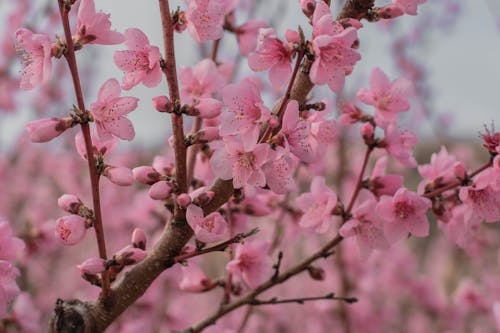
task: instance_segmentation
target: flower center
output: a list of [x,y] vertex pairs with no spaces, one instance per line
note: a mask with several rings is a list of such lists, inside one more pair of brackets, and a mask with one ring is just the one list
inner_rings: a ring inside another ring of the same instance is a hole
[[395,203],[395,213],[398,218],[402,220],[406,219],[412,215],[414,214],[414,207],[406,202],[402,201]]

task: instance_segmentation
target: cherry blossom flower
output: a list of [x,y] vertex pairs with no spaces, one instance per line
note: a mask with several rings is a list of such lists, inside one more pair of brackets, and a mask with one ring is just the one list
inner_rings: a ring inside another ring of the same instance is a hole
[[445,147],[443,145],[440,151],[431,155],[431,159],[429,164],[422,165],[418,166],[418,170],[420,174],[424,179],[419,185],[419,192],[423,193],[427,184],[432,183],[436,183],[436,185],[440,185],[445,184],[452,180],[456,178],[454,170],[455,163],[457,162],[455,156],[449,154]]
[[[101,138],[95,134],[97,130],[93,129],[91,131],[91,137],[94,154],[94,156],[105,156],[112,152],[117,146],[119,141],[118,139],[112,136]],[[78,152],[81,157],[85,160],[87,159],[87,154],[86,150],[85,141],[82,133],[80,132],[75,135],[75,145]]]
[[292,175],[297,163],[289,154],[289,151],[281,147],[277,147],[276,151],[270,149],[270,153],[268,157],[268,162],[264,164],[262,168],[266,178],[266,183],[273,192],[277,194],[283,194],[295,191],[296,189],[296,185]]
[[237,244],[235,250],[235,255],[233,260],[226,265],[226,270],[241,278],[250,288],[254,288],[271,277],[272,273],[272,266],[273,264],[271,259],[267,254],[270,245],[266,242],[251,241],[247,241],[243,244]]
[[259,20],[251,20],[239,27],[238,26],[237,39],[240,52],[243,56],[247,56],[249,53],[254,51],[257,45],[257,40],[260,28],[266,28],[270,25],[265,21]]
[[248,144],[245,148],[240,138],[227,137],[223,140],[225,144],[224,149],[219,149],[215,151],[210,161],[212,166],[213,172],[220,178],[226,180],[233,179],[233,187],[240,188],[247,184],[250,185],[262,187],[266,184],[265,176],[262,169],[263,164],[267,162],[267,157],[270,149],[268,144]]
[[14,236],[12,229],[9,223],[5,220],[0,217],[0,260],[13,261],[20,255],[25,246],[24,241]]
[[353,210],[353,218],[344,223],[339,230],[340,235],[346,238],[355,236],[361,258],[367,258],[373,249],[378,249],[382,250],[390,247],[384,235],[382,222],[375,213],[375,209],[377,202],[373,199],[368,199]]
[[482,218],[487,222],[495,222],[500,220],[500,191],[495,191],[486,181],[480,182],[476,181],[473,185],[461,188],[459,194],[460,199],[469,209],[467,213],[467,218],[471,218],[472,215],[476,215]]
[[162,74],[159,62],[160,60],[160,52],[158,46],[151,46],[147,37],[142,31],[136,28],[130,28],[123,33],[126,38],[125,44],[129,50],[115,52],[113,58],[117,66],[121,69],[126,72],[122,82],[122,88],[128,90],[135,86],[141,82],[147,87],[155,87],[161,82]]
[[311,187],[311,192],[301,194],[296,200],[297,207],[304,213],[299,222],[299,226],[306,228],[315,228],[317,232],[323,233],[328,229],[332,220],[332,212],[337,204],[337,194],[329,188],[325,183],[325,179],[321,176],[317,176],[312,180]]
[[348,28],[334,35],[320,35],[314,38],[312,44],[315,55],[315,60],[311,67],[310,76],[311,82],[321,85],[326,83],[332,91],[338,93],[343,89],[345,76],[352,71],[352,66],[361,59],[360,55],[351,47],[357,38],[357,33],[355,28]]
[[224,239],[227,233],[227,224],[225,220],[219,212],[213,212],[206,216],[204,216],[202,208],[192,204],[188,206],[186,213],[186,219],[188,223],[193,230],[197,239],[202,242],[207,243],[213,243]]
[[260,28],[259,33],[256,50],[248,56],[248,61],[249,67],[254,71],[262,71],[270,69],[269,73],[269,77],[272,87],[277,90],[287,83],[291,75],[292,71],[291,58],[294,50],[277,38],[274,29],[270,28]]
[[78,12],[78,17],[77,30],[75,38],[76,41],[81,44],[97,44],[106,45],[121,44],[125,38],[121,33],[110,30],[111,24],[110,19],[109,21],[110,14],[96,12],[95,7],[94,0],[81,0]]
[[303,161],[308,162],[313,162],[317,157],[317,142],[311,134],[311,122],[299,117],[299,110],[298,103],[295,99],[288,102],[283,119],[282,128],[280,132],[284,139],[286,147],[296,156]]
[[415,134],[409,131],[400,132],[395,124],[390,125],[384,129],[385,133],[385,138],[384,140],[386,144],[385,148],[386,148],[390,155],[397,159],[403,166],[414,167],[418,165],[413,155],[412,149],[416,145],[418,140]]
[[376,207],[376,212],[384,221],[384,233],[387,240],[393,243],[401,239],[408,233],[418,237],[426,237],[429,233],[429,226],[426,215],[426,211],[431,207],[431,200],[421,197],[417,194],[409,191],[405,188],[400,188],[393,197],[386,196],[382,196]]
[[46,83],[50,78],[52,68],[51,55],[51,43],[48,36],[41,34],[35,34],[30,30],[22,28],[17,30],[15,34],[18,49],[20,50],[24,67],[20,84],[20,88],[24,90],[31,90],[37,85]]
[[451,211],[451,215],[449,219],[446,223],[439,223],[440,228],[446,236],[448,240],[460,247],[467,250],[469,246],[473,243],[478,236],[479,227],[481,223],[481,217],[469,213],[470,209],[467,206],[461,205],[454,207]]
[[394,174],[388,175],[385,174],[387,163],[387,156],[382,156],[384,157],[379,158],[375,164],[369,182],[369,186],[371,191],[377,196],[387,195],[391,196],[395,194],[398,189],[402,187],[403,183],[403,176]]
[[0,319],[3,319],[5,317],[7,309],[6,304],[11,300],[19,294],[20,290],[16,283],[16,279],[20,274],[19,270],[10,263],[4,260],[0,260]]
[[90,111],[93,116],[97,126],[97,132],[100,138],[108,138],[112,135],[122,139],[130,141],[134,138],[135,132],[131,121],[124,116],[137,108],[138,98],[132,97],[120,97],[121,91],[118,81],[115,79],[108,79],[102,86],[99,91],[97,102],[91,104]]
[[221,38],[223,34],[223,30],[224,16],[230,8],[230,4],[228,0],[186,0],[187,8],[185,12],[185,16],[187,21],[187,28],[193,39],[200,43],[201,43],[207,40],[216,40]]
[[214,93],[219,91],[224,85],[226,80],[224,77],[219,71],[215,62],[210,59],[205,59],[190,67],[184,67],[179,70],[179,79],[181,83],[181,87],[180,92],[183,103],[191,104],[194,101],[206,97],[211,97]]
[[221,136],[240,134],[244,144],[253,145],[257,142],[259,134],[259,125],[269,119],[270,114],[270,110],[263,104],[258,87],[251,81],[246,79],[234,84],[229,84],[222,90],[223,102],[227,107],[229,112],[226,116],[221,125],[220,132]]
[[344,30],[343,26],[334,19],[331,12],[330,7],[324,2],[316,2],[316,4],[312,18],[313,32],[313,39],[321,35],[327,35],[332,36],[338,34]]
[[365,104],[372,105],[376,108],[375,120],[378,125],[384,128],[390,123],[397,123],[397,114],[400,112],[407,111],[411,108],[407,99],[413,95],[413,90],[412,83],[406,79],[402,78],[397,79],[391,82],[389,80],[383,71],[378,67],[373,69],[370,75],[370,84],[371,90],[367,90],[366,88],[361,88],[357,94],[357,98]]
[[417,9],[418,5],[424,4],[427,0],[392,0],[392,2],[407,14],[412,15],[417,15]]
[[56,238],[60,241],[65,245],[74,245],[80,242],[84,237],[86,233],[86,221],[81,217],[77,215],[69,215],[60,218],[56,220],[55,234]]

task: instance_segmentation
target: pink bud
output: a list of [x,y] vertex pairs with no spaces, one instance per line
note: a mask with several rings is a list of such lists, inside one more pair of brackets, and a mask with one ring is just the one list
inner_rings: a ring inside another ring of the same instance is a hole
[[177,196],[177,202],[182,208],[186,208],[191,202],[191,199],[189,195],[185,193],[183,193]]
[[405,13],[404,12],[401,8],[394,4],[392,4],[380,8],[377,10],[377,14],[380,18],[387,19],[392,19],[403,15]]
[[141,261],[147,256],[147,252],[141,249],[133,247],[129,245],[117,252],[114,256],[114,258],[118,264],[123,265],[132,265],[137,263]]
[[276,116],[272,116],[268,121],[268,123],[271,128],[275,128],[279,126],[279,122]]
[[120,186],[130,186],[133,182],[133,175],[132,171],[128,168],[124,167],[119,167],[109,166],[104,169],[103,175],[106,177],[113,183]]
[[85,219],[77,215],[71,215],[67,216],[64,216],[56,220],[55,236],[65,245],[74,245],[80,242],[84,238],[86,231],[86,224]]
[[314,12],[316,6],[316,2],[313,0],[299,0],[303,13],[308,17],[312,16]]
[[152,99],[153,100],[153,104],[155,108],[158,112],[171,112],[172,105],[170,100],[165,96],[159,96]]
[[146,236],[143,230],[139,228],[135,228],[132,234],[132,239],[131,239],[133,247],[135,248],[139,248],[140,249],[145,250],[146,246],[147,240]]
[[361,133],[363,137],[363,138],[368,139],[372,138],[374,134],[374,128],[372,124],[368,123],[364,123],[361,128]]
[[149,166],[139,166],[141,167],[137,167],[132,170],[133,176],[136,181],[143,184],[151,185],[159,181],[161,176],[153,167]]
[[454,174],[457,178],[462,179],[468,178],[467,177],[467,170],[465,164],[462,162],[459,161],[455,162],[453,167],[454,169]]
[[82,202],[77,196],[70,194],[63,194],[58,200],[58,206],[62,209],[73,214],[78,214],[79,209],[83,203]]
[[197,206],[201,207],[207,204],[212,200],[215,195],[215,192],[213,191],[207,191],[202,193],[197,196],[192,200],[193,204],[197,205]]
[[198,116],[205,119],[211,119],[216,117],[220,115],[223,103],[215,99],[209,98],[201,98],[199,104],[195,106],[196,108],[199,112]]
[[325,278],[325,272],[322,268],[318,267],[310,266],[306,269],[308,269],[308,272],[311,278],[315,280],[324,280]]
[[194,134],[194,137],[198,138],[197,139],[198,143],[207,143],[212,141],[217,140],[220,138],[219,132],[219,128],[217,127],[207,127],[203,129]]
[[152,185],[148,193],[151,198],[155,200],[163,200],[169,197],[171,193],[172,188],[171,187],[166,181],[160,181]]
[[79,265],[77,265],[77,267],[81,272],[82,274],[95,275],[104,272],[106,268],[105,266],[106,262],[104,259],[100,258],[89,258]]
[[67,129],[73,127],[73,122],[72,118],[67,118],[48,118],[32,121],[28,123],[25,127],[27,130],[31,141],[40,143],[49,141],[63,133]]

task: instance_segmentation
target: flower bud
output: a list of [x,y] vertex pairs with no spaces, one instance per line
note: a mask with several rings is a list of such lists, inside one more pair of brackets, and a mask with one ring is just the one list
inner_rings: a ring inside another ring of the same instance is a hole
[[152,99],[154,107],[158,112],[171,112],[172,104],[170,100],[165,96],[158,96]]
[[104,170],[103,175],[106,177],[113,183],[120,186],[128,186],[132,185],[133,181],[133,174],[131,169],[125,167],[121,167],[107,166]]
[[403,15],[405,13],[404,12],[401,8],[394,4],[393,4],[382,7],[375,11],[379,17],[383,19],[392,19]]
[[135,248],[139,248],[140,249],[145,250],[146,246],[147,240],[146,236],[143,230],[139,228],[135,228],[132,234],[132,239],[131,239],[133,247]]
[[81,200],[76,196],[72,194],[63,194],[58,200],[58,206],[62,209],[70,213],[74,214],[78,214],[80,208],[83,204]]
[[183,193],[177,196],[177,202],[182,208],[186,208],[191,202],[191,200],[190,196],[186,193]]
[[107,264],[105,260],[101,258],[89,258],[79,265],[77,265],[77,267],[81,272],[82,274],[95,275],[104,272],[106,268],[105,264]]
[[454,163],[453,169],[455,177],[460,178],[458,179],[463,179],[467,178],[467,170],[465,164],[462,162],[458,161]]
[[28,123],[25,127],[27,130],[31,141],[40,143],[43,142],[47,142],[60,135],[67,129],[71,128],[73,126],[73,122],[72,118],[66,117],[68,118],[48,118],[32,121]]
[[220,115],[222,108],[223,103],[215,99],[211,98],[201,98],[200,101],[195,107],[198,111],[198,116],[201,118],[207,119],[211,119],[216,117]]
[[269,126],[272,128],[277,128],[279,125],[279,121],[276,116],[273,115],[268,121]]
[[152,185],[160,180],[160,173],[157,172],[153,167],[149,166],[139,166],[141,167],[137,167],[132,170],[133,176],[134,179],[138,182],[142,184]]
[[325,278],[325,271],[320,267],[309,266],[307,269],[308,269],[308,272],[311,278],[315,280],[324,280]]
[[365,138],[372,138],[374,134],[374,129],[372,124],[368,123],[364,123],[361,128],[361,133],[364,139]]
[[219,128],[217,127],[207,127],[195,133],[193,136],[195,139],[196,143],[207,143],[212,141],[217,140],[220,138],[219,132]]
[[207,204],[212,200],[215,195],[215,192],[213,191],[207,191],[202,193],[192,200],[192,203],[196,205],[197,206],[202,207]]
[[139,248],[135,248],[129,245],[117,252],[114,256],[114,258],[119,265],[132,265],[137,263],[141,261],[147,256],[147,252]]
[[64,216],[56,220],[55,235],[64,245],[74,245],[80,242],[84,238],[86,231],[86,224],[85,219],[77,215],[71,215],[67,216]]
[[163,200],[167,198],[171,195],[172,189],[170,185],[165,181],[159,181],[152,185],[148,193],[151,198],[155,200]]

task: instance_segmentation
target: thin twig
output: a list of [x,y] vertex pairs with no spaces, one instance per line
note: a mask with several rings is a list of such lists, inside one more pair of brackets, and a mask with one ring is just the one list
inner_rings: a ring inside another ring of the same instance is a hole
[[323,300],[336,300],[351,304],[357,302],[359,299],[352,297],[337,297],[334,293],[330,293],[324,296],[308,297],[285,299],[281,300],[275,297],[268,300],[258,300],[256,299],[249,302],[249,305],[259,306],[262,305],[273,305],[278,304],[293,303],[304,304],[305,302]]

